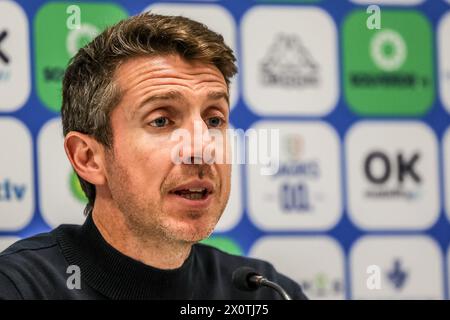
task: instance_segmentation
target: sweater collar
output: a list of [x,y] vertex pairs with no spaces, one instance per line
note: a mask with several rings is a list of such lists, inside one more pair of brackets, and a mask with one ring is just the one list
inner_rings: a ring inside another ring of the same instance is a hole
[[86,283],[91,287],[111,299],[189,299],[193,297],[194,282],[193,277],[194,266],[196,259],[195,246],[192,247],[190,254],[181,267],[170,270],[158,269],[133,259],[123,254],[107,243],[93,222],[92,215],[89,213],[84,224],[70,232],[58,227],[57,237],[63,254],[70,265],[76,265],[80,267],[82,282]]

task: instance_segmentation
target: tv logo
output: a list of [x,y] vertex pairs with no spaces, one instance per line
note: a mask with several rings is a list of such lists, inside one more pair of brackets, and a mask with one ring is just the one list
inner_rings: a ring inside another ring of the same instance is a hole
[[15,201],[19,202],[23,200],[25,195],[26,189],[27,189],[25,184],[19,183],[15,183],[8,178],[7,178],[2,181],[0,178],[0,202],[4,202]]
[[5,117],[0,118],[0,137],[14,137],[14,139],[0,139],[0,150],[2,150],[0,157],[0,230],[19,230],[26,226],[33,216],[34,210],[34,198],[33,179],[31,134],[23,123],[13,118]]

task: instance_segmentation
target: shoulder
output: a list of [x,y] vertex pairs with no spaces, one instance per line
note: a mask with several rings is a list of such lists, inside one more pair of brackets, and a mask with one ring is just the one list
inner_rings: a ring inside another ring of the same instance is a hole
[[16,256],[27,251],[34,251],[44,249],[56,245],[56,241],[52,235],[49,231],[48,233],[43,233],[27,238],[20,240],[16,242],[0,253],[0,259],[5,259]]
[[62,254],[56,237],[56,233],[62,226],[51,231],[20,240],[16,242],[0,253],[0,299],[20,299],[23,297],[35,296],[35,293],[45,286],[51,285],[51,282],[64,274],[66,262]]
[[42,251],[57,246],[55,241],[50,233],[44,233],[31,237],[16,242],[0,253],[0,299],[22,299],[23,297],[18,286],[17,286],[25,270],[34,268],[35,262],[39,261],[39,256]]
[[55,249],[59,251],[58,247],[59,245],[58,238],[61,234],[66,235],[79,229],[80,226],[76,225],[60,225],[60,226],[48,232],[42,233],[17,241],[0,253],[0,272],[3,263],[24,259],[31,259],[34,257],[38,257],[41,255],[45,255]]
[[269,262],[264,260],[243,256],[233,255],[211,246],[202,244],[197,244],[194,246],[197,255],[208,268],[213,268],[226,277],[232,278],[232,274],[237,268],[244,267],[250,267],[268,279],[276,282],[286,289],[293,297],[295,299],[307,299],[302,290],[299,284],[287,276],[277,271],[277,269]]
[[28,238],[20,240],[16,242],[0,253],[0,271],[4,272],[13,267],[20,267],[24,262],[29,261],[35,259],[46,250],[56,247],[57,245],[56,241],[52,233],[44,233]]
[[34,271],[38,271],[41,267],[45,269],[51,266],[49,265],[56,260],[59,262],[62,257],[60,246],[60,241],[61,235],[66,236],[71,232],[78,229],[81,226],[75,225],[60,225],[60,226],[48,232],[39,234],[20,240],[16,242],[0,253],[0,271],[8,275],[9,272],[26,269]]
[[20,270],[33,268],[38,262],[42,260],[53,250],[57,247],[57,243],[52,233],[44,233],[28,238],[23,239],[16,242],[0,253],[0,273],[13,278],[13,274],[17,274]]

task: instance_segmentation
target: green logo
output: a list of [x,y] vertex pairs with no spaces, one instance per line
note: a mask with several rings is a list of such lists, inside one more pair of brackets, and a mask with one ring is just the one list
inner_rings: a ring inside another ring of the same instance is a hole
[[86,203],[88,202],[88,200],[84,193],[84,192],[81,187],[81,185],[77,176],[75,172],[71,171],[70,177],[69,179],[70,189],[74,197],[81,202]]
[[[36,43],[35,57],[36,61],[36,73],[37,93],[44,105],[53,111],[59,112],[61,106],[62,96],[62,80],[66,66],[70,58],[82,47],[88,43],[104,29],[108,26],[113,24],[127,17],[126,12],[118,6],[114,4],[101,3],[96,4],[86,3],[79,3],[72,5],[69,3],[53,2],[42,6],[36,15],[34,22],[34,28]],[[80,22],[76,25],[70,25],[71,20]],[[71,12],[71,7],[75,7],[78,9]],[[77,19],[73,19],[74,14],[78,15]]]
[[215,247],[221,250],[230,254],[237,255],[243,255],[243,251],[239,245],[233,240],[231,238],[219,236],[213,236],[211,237],[206,239],[202,241],[201,242],[201,243]]
[[366,22],[368,16],[365,11],[356,11],[349,15],[343,25],[342,35],[343,39],[343,71],[345,96],[348,103],[353,111],[362,115],[384,115],[388,116],[403,115],[411,116],[422,115],[431,107],[434,97],[432,34],[429,22],[419,13],[412,11],[391,11],[383,10],[381,17],[381,29],[367,29]]

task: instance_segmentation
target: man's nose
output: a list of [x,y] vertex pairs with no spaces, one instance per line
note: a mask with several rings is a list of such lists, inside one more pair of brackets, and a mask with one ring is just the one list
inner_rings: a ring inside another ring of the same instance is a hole
[[188,130],[190,137],[190,142],[182,151],[182,155],[183,163],[188,164],[199,164],[210,163],[211,160],[209,156],[208,157],[205,151],[208,146],[211,142],[211,137],[209,133],[209,129],[207,125],[203,119],[199,118],[196,118],[189,122],[186,129]]

